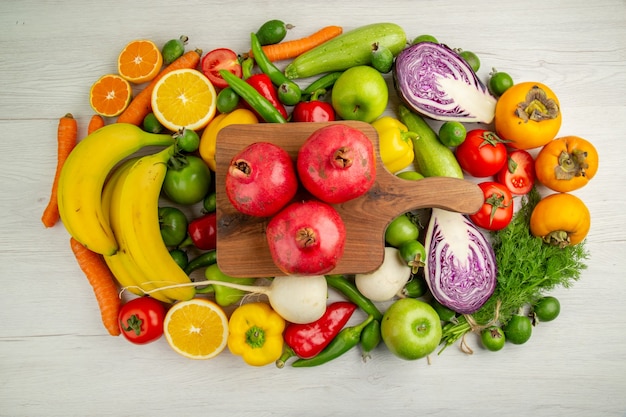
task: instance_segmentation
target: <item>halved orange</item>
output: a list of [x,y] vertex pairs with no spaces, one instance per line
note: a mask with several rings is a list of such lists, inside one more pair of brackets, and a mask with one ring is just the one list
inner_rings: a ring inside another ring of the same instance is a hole
[[90,105],[96,113],[106,117],[113,117],[122,113],[126,108],[130,102],[132,97],[132,88],[130,84],[127,80],[116,74],[106,74],[97,80],[92,86],[90,90]]
[[228,333],[228,319],[223,309],[213,301],[200,298],[195,298],[190,300],[177,302],[167,311],[164,323],[164,335],[171,348],[181,355],[191,359],[210,359],[222,352],[227,345]]
[[163,62],[162,53],[155,43],[149,40],[140,39],[142,40],[134,40],[128,43],[121,52],[118,57],[118,74],[133,84],[138,84],[153,80],[161,69]]
[[214,118],[216,111],[216,91],[213,85],[203,73],[194,69],[183,68],[171,71],[158,80],[152,93],[151,100],[152,111],[162,125],[173,132],[184,128],[195,131],[203,128]]

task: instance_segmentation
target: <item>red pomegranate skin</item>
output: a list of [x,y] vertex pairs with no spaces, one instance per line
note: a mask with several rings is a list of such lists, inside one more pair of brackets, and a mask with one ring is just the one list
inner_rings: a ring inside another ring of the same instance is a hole
[[275,215],[269,222],[266,229],[266,236],[272,258],[277,267],[286,274],[315,275],[322,275],[334,269],[344,252],[346,234],[344,222],[338,212],[330,205],[317,200],[307,200],[292,203]]
[[277,145],[267,142],[256,142],[249,145],[233,157],[225,178],[225,190],[230,203],[240,212],[251,216],[266,217],[274,215],[293,199],[296,193],[299,185],[293,161],[287,151]]
[[320,200],[332,204],[339,204],[361,196],[367,192],[375,182],[376,174],[376,168],[374,146],[367,136],[360,130],[344,124],[333,124],[319,129],[312,133],[305,141],[299,150],[296,163],[296,168],[302,185],[314,196]]

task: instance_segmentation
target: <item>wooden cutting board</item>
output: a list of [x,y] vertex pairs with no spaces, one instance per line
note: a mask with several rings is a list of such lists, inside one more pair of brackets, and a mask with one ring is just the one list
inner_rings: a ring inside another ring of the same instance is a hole
[[462,213],[475,213],[483,203],[483,195],[478,186],[466,180],[443,177],[431,177],[417,181],[405,180],[397,177],[386,170],[380,158],[377,132],[370,124],[354,121],[341,121],[325,123],[289,123],[283,124],[265,123],[246,125],[230,125],[220,131],[217,138],[216,158],[217,242],[217,262],[223,273],[236,277],[271,277],[285,275],[273,264],[265,234],[265,227],[270,219],[253,217],[239,213],[230,203],[225,193],[225,176],[233,156],[250,144],[260,141],[269,141],[284,148],[295,160],[300,146],[308,136],[316,130],[330,123],[343,123],[359,129],[367,135],[374,145],[377,165],[376,180],[373,186],[365,195],[345,203],[334,206],[340,214],[346,226],[345,253],[331,274],[342,274],[367,273],[376,269],[382,264],[384,253],[384,233],[387,226],[398,215],[412,210],[435,207]]

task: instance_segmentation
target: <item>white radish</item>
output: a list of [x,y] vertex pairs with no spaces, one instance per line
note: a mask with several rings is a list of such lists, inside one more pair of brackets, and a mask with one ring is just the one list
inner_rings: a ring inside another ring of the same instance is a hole
[[149,293],[169,288],[188,286],[219,285],[244,291],[249,293],[266,295],[272,308],[288,322],[300,324],[312,323],[322,317],[326,310],[328,290],[326,278],[322,275],[316,276],[287,275],[273,278],[268,286],[254,286],[211,280],[199,281],[187,284],[178,284],[144,292]]
[[386,247],[385,249],[383,262],[379,268],[371,273],[363,274],[356,274],[355,279],[355,284],[360,292],[366,297],[373,301],[387,301],[392,299],[405,285],[409,280],[411,276],[411,269],[401,256],[399,250],[393,247]]

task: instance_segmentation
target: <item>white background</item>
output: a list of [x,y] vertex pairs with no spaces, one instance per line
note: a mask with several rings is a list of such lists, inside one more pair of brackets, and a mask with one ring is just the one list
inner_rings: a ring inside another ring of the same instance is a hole
[[[624,190],[624,156],[626,145],[626,3],[622,0],[522,2],[361,0],[357,3],[336,1],[132,1],[25,1],[5,0],[0,3],[0,166],[0,231],[0,416],[164,416],[175,415],[248,416],[293,415],[568,416],[626,416],[626,329],[623,306],[626,294]],[[390,21],[403,26],[409,39],[428,32],[449,45],[473,51],[482,59],[481,78],[485,81],[491,66],[510,73],[516,81],[542,81],[559,95],[564,119],[560,135],[579,135],[592,141],[600,151],[600,171],[587,187],[574,193],[589,205],[593,224],[586,244],[592,256],[581,280],[570,289],[556,291],[563,308],[557,321],[538,326],[528,344],[507,347],[496,354],[482,350],[473,336],[467,339],[475,354],[466,356],[455,345],[430,361],[406,362],[395,358],[381,345],[368,363],[362,363],[357,349],[327,365],[313,369],[252,368],[227,352],[210,361],[189,361],[170,350],[164,339],[143,348],[109,336],[104,330],[92,292],[71,254],[66,231],[61,225],[47,230],[40,223],[56,164],[56,130],[59,117],[70,111],[78,120],[82,138],[92,111],[88,103],[89,86],[101,75],[115,71],[116,55],[129,40],[148,37],[160,45],[183,34],[190,36],[189,48],[211,49],[224,46],[244,53],[249,47],[249,33],[273,17],[296,25],[289,38],[301,37],[331,23],[348,30],[367,23]]]

